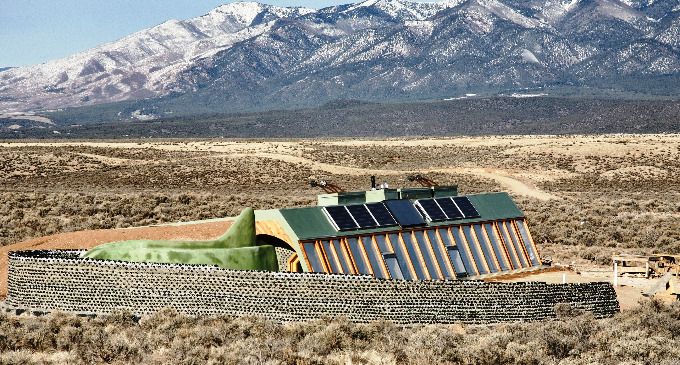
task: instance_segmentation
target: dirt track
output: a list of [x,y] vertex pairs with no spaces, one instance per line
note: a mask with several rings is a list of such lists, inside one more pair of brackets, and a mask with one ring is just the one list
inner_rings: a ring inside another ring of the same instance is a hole
[[[418,170],[379,170],[382,175],[396,175],[424,173],[453,173],[477,175],[489,179],[494,180],[506,189],[517,194],[535,198],[541,200],[557,199],[558,197],[552,194],[542,191],[532,184],[524,181],[517,177],[511,172],[499,169],[487,168],[445,168]],[[315,161],[304,157],[285,154],[279,154],[259,152],[252,154],[244,154],[240,153],[228,154],[223,154],[215,156],[221,158],[231,158],[256,157],[277,160],[292,163],[298,163],[329,173],[340,175],[369,176],[377,170],[363,168],[343,166]]]
[[[199,142],[177,143],[116,143],[94,142],[56,142],[52,143],[22,143],[0,144],[0,147],[41,146],[74,146],[111,147],[129,149],[154,149],[170,151],[200,151],[216,153],[213,158],[229,158],[240,159],[246,157],[256,157],[292,163],[299,163],[317,170],[340,175],[366,176],[375,173],[376,169],[371,169],[320,162],[301,156],[301,152],[306,149],[304,142],[233,142],[215,143]],[[454,173],[474,175],[493,180],[508,190],[517,194],[544,200],[557,198],[556,196],[537,188],[528,177],[508,170],[484,167],[449,167],[423,170],[380,169],[380,173],[386,175],[394,175],[420,173]],[[337,145],[363,145],[367,144],[388,146],[470,145],[481,144],[508,143],[504,138],[497,141],[475,138],[471,139],[463,138],[457,139],[419,140],[398,141],[394,140],[370,141],[330,141],[326,144]],[[87,154],[88,157],[96,158],[111,164],[129,163],[129,160],[91,154]],[[530,145],[553,142],[552,139],[530,139]]]

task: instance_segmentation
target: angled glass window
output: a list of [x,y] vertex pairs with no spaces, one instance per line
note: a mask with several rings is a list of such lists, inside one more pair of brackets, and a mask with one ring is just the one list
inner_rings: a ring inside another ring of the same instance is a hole
[[304,242],[303,245],[305,255],[311,266],[312,272],[325,272],[325,271],[321,262],[322,262],[316,250],[316,242]]
[[402,237],[408,253],[408,257],[410,257],[410,261],[413,266],[418,279],[421,280],[425,280],[429,279],[428,274],[416,250],[415,243],[412,239],[411,232],[402,232]]
[[509,236],[513,246],[518,255],[523,267],[531,267],[530,263],[528,262],[528,258],[524,250],[521,246],[519,239],[516,234],[514,227],[511,221],[506,221],[502,223],[502,224],[506,232]]
[[486,266],[485,262],[485,258],[480,250],[477,246],[477,243],[473,235],[471,227],[466,225],[461,227],[463,231],[465,238],[468,243],[471,252],[477,268],[480,274],[488,274],[489,272]]
[[393,250],[389,244],[386,240],[386,236],[382,234],[378,234],[374,236],[379,248],[381,252],[393,252]]
[[499,233],[499,237],[509,256],[512,265],[514,269],[518,269],[522,268],[522,266],[518,256],[507,233],[504,228],[502,222],[499,222],[496,227]]
[[415,231],[414,234],[424,261],[425,263],[431,279],[443,279],[439,271],[439,266],[434,255],[433,249],[430,244],[426,239],[424,231]]
[[323,249],[326,255],[329,265],[330,265],[331,273],[343,273],[340,265],[339,260],[336,256],[334,250],[330,241],[324,240],[322,243]]
[[434,254],[444,277],[444,278],[451,279],[456,277],[455,273],[451,269],[451,264],[448,257],[445,247],[443,243],[439,238],[435,230],[428,230],[427,235],[432,245]]
[[373,270],[373,275],[379,278],[387,278],[383,270],[382,257],[377,248],[370,237],[360,237],[359,240],[362,244],[368,257],[369,262]]
[[382,253],[383,257],[391,277],[394,279],[404,279],[404,277],[395,254],[393,253]]
[[465,268],[461,258],[460,252],[454,247],[448,247],[448,253],[455,269],[457,277],[464,277],[468,276],[468,275]]
[[[460,227],[452,227],[450,230],[454,238],[455,242],[455,246],[461,254],[461,258],[468,274],[469,275],[477,275],[478,273],[477,269],[475,265],[474,260],[472,256],[470,247],[461,231]],[[444,233],[440,231],[442,239],[449,239]]]
[[389,239],[392,245],[395,254],[400,266],[402,274],[405,280],[415,280],[412,274],[409,266],[411,261],[405,250],[404,245],[400,241],[398,234],[394,233],[395,234],[389,234]]
[[473,226],[477,238],[486,259],[486,261],[490,271],[493,273],[500,271],[498,265],[496,261],[496,257],[493,251],[492,251],[490,243],[488,241],[480,224],[476,224]]
[[357,267],[359,273],[362,274],[372,275],[372,272],[368,264],[365,259],[362,249],[356,237],[351,237],[347,239],[347,243],[349,247],[355,263]]
[[491,244],[485,234],[484,229],[481,224],[476,224],[472,226],[474,230],[477,241],[482,248],[482,252],[483,252],[486,259],[486,263],[489,267],[489,271],[493,273],[501,271],[498,260]]
[[498,261],[501,270],[507,271],[512,269],[510,265],[506,256],[505,249],[501,244],[495,233],[494,226],[490,223],[485,223],[483,227],[492,247]]
[[518,220],[515,222],[521,235],[526,250],[529,255],[529,259],[533,266],[540,266],[540,263],[538,255],[532,243],[532,241],[526,228],[525,222],[522,220]]
[[348,256],[347,256],[340,240],[332,240],[334,247],[342,268],[344,274],[353,274],[352,266],[351,262]]

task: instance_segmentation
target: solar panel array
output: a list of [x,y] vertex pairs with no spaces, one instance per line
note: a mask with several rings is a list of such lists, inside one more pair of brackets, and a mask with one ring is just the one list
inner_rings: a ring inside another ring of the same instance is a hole
[[426,221],[433,221],[456,220],[470,218],[476,218],[480,216],[477,210],[467,197],[444,197],[442,198],[416,200],[414,204],[408,199],[394,200],[389,200],[382,202],[341,206],[329,206],[322,208],[335,229],[341,231],[393,226],[398,224],[403,227],[420,226],[426,224]]
[[341,231],[391,226],[398,225],[394,218],[383,203],[371,203],[369,204],[363,204],[343,206],[329,206],[322,208],[336,230]]
[[467,197],[453,197],[451,198],[458,207],[463,214],[465,218],[476,218],[480,217],[479,213]]
[[467,197],[445,197],[447,198],[427,199],[423,199],[417,200],[414,204],[428,221],[434,221],[455,220],[469,218],[476,218],[480,217],[479,213]]
[[379,226],[389,226],[397,224],[394,218],[389,211],[386,206],[382,203],[374,203],[370,204],[365,204],[365,205],[371,213],[375,219]]
[[403,227],[416,226],[425,224],[423,218],[410,200],[388,200],[384,202],[384,203],[398,223]]
[[359,229],[358,225],[349,212],[345,206],[329,206],[324,208],[324,210],[331,219],[335,229],[340,231],[345,230]]

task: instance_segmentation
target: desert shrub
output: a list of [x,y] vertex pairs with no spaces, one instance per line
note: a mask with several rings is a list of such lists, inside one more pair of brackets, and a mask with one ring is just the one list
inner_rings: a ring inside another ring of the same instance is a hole
[[[487,326],[429,325],[402,327],[383,321],[366,324],[355,324],[343,319],[328,319],[299,323],[278,324],[258,317],[191,317],[166,309],[136,321],[123,313],[91,319],[62,314],[34,317],[0,315],[0,363],[69,363],[232,364],[420,364],[427,363],[484,365],[489,364],[675,364],[680,353],[677,343],[680,330],[680,303],[669,305],[646,299],[635,309],[620,313],[609,319],[597,320],[590,314],[577,311],[565,306],[558,308],[559,318],[552,321],[504,324]],[[67,333],[82,328],[82,334],[71,336]],[[41,335],[31,334],[36,329]]]
[[[197,220],[219,217],[227,217],[237,215],[243,207],[249,206],[259,210],[263,208],[305,205],[309,204],[309,199],[286,198],[273,202],[267,197],[260,198],[243,195],[221,195],[210,193],[183,193],[179,194],[135,193],[114,194],[108,193],[36,193],[0,192],[0,244],[10,244],[29,238],[70,231],[94,229],[123,228],[169,222]],[[42,210],[49,211],[40,216]],[[187,204],[180,201],[192,200]]]
[[[481,142],[423,145],[415,146],[397,141],[389,146],[368,144],[354,146],[313,140],[279,145],[263,144],[260,150],[274,154],[280,151],[324,164],[367,169],[365,174],[332,173],[316,169],[313,163],[293,162],[243,154],[237,157],[218,153],[221,142],[213,142],[214,151],[206,144],[200,150],[184,141],[164,142],[174,147],[186,146],[185,150],[172,151],[147,147],[138,149],[82,146],[57,147],[37,146],[4,148],[0,155],[0,244],[8,244],[34,237],[75,230],[117,228],[236,215],[242,207],[269,208],[311,205],[320,191],[306,185],[309,177],[332,180],[348,191],[368,188],[368,174],[376,173],[379,181],[386,180],[394,187],[411,184],[405,178],[414,172],[435,169],[426,175],[441,184],[458,184],[462,193],[506,190],[495,181],[455,169],[459,167],[478,166],[532,174],[556,170],[556,177],[538,181],[539,187],[562,197],[556,200],[544,201],[514,195],[529,219],[533,236],[556,262],[585,262],[608,265],[610,253],[680,253],[680,224],[676,218],[680,208],[677,179],[669,178],[680,173],[679,151],[670,150],[663,153],[638,154],[635,137],[604,137],[599,139],[564,137],[548,143],[545,150],[531,149],[533,142],[511,137],[504,139],[484,137]],[[573,155],[559,145],[578,150],[580,146],[594,146],[599,143],[629,150],[627,154],[610,154],[595,150],[588,155]],[[652,141],[644,138],[643,145],[665,150],[664,140]],[[383,168],[392,172],[381,174]]]

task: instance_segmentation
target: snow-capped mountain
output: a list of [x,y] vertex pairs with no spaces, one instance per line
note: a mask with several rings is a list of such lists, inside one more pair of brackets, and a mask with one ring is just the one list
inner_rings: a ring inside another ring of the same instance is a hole
[[31,108],[54,108],[67,106],[92,104],[156,96],[164,92],[165,85],[173,81],[178,72],[191,66],[197,58],[209,56],[240,41],[248,39],[267,31],[275,20],[284,17],[294,17],[315,11],[307,8],[283,8],[251,2],[239,2],[221,6],[202,16],[184,21],[170,20],[152,28],[135,33],[121,39],[73,56],[35,66],[19,68],[0,74],[0,95],[6,102],[0,107]]
[[[285,8],[251,2],[230,3],[219,7],[203,16],[187,20],[172,20],[71,57],[38,65],[0,71],[0,110],[15,111],[50,109],[144,99],[145,103],[169,111],[201,106],[202,110],[231,111],[315,105],[334,99],[396,100],[444,97],[480,91],[504,91],[537,88],[597,86],[607,79],[607,87],[617,87],[639,78],[677,76],[680,72],[680,0],[450,0],[429,3],[398,0],[368,0],[363,2],[319,9]],[[656,86],[649,84],[651,94]]]

